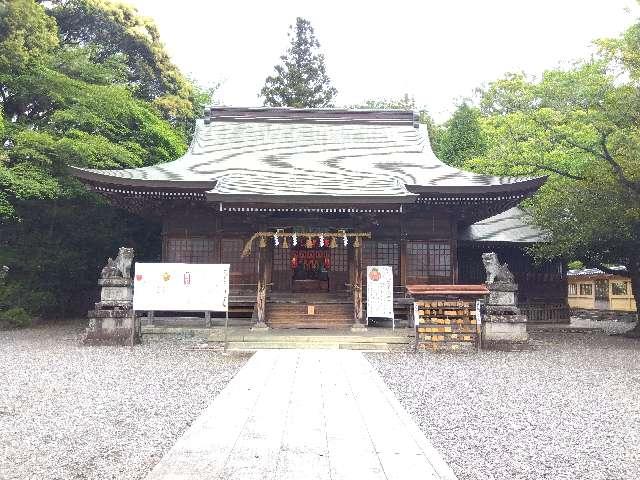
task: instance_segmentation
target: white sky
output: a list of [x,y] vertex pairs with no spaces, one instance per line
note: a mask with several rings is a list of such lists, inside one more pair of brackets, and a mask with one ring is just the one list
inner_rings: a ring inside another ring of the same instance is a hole
[[389,0],[385,2],[352,0],[276,0],[268,1],[226,0],[182,0],[178,2],[155,0],[125,0],[158,24],[162,38],[174,62],[187,74],[204,84],[222,82],[216,101],[233,106],[251,106],[263,104],[257,94],[287,46],[287,28],[299,16],[310,19],[327,60],[327,70],[338,93],[336,106],[361,103],[368,99],[398,97],[406,93],[415,97],[417,104],[426,107],[438,121],[444,121],[460,99],[471,96],[474,88],[500,77],[507,72],[522,71],[537,75],[547,69],[590,54],[592,39],[619,35],[640,16],[640,8],[635,0]]

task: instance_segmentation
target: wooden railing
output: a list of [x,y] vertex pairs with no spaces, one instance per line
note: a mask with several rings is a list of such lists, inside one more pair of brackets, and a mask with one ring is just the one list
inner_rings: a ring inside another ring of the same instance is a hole
[[568,304],[549,304],[537,303],[533,304],[518,304],[522,314],[526,315],[528,323],[568,323],[570,320],[570,310]]

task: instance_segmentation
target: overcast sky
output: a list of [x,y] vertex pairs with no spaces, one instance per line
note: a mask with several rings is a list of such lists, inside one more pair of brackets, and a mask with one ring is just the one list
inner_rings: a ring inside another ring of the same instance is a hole
[[203,84],[223,82],[216,100],[227,105],[242,106],[262,105],[258,93],[288,44],[287,30],[298,15],[310,19],[326,58],[328,72],[338,92],[336,106],[361,103],[368,99],[398,97],[406,93],[415,97],[417,104],[426,106],[438,121],[445,120],[460,99],[472,95],[474,88],[502,76],[505,72],[522,71],[538,75],[544,70],[590,54],[592,39],[621,34],[640,14],[636,0],[389,0],[385,2],[345,0],[248,1],[244,0],[211,1],[183,0],[172,2],[153,0],[125,0],[158,24],[162,39],[174,61],[182,70]]

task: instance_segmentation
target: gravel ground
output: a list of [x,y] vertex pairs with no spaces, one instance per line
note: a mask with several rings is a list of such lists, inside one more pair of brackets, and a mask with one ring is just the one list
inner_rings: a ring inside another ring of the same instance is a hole
[[248,357],[235,354],[224,355],[220,352],[184,350],[200,341],[194,338],[162,336],[158,338],[147,336],[143,345],[132,349],[128,347],[84,347],[77,341],[85,323],[76,323],[14,331],[0,331],[0,479],[136,479],[144,477],[189,425],[244,364]]
[[[541,479],[636,480],[640,478],[640,341],[603,334],[553,334],[532,334],[532,348],[525,352],[484,352],[477,354],[412,353],[392,354],[367,354],[370,361],[425,433],[444,456],[461,480],[492,479]],[[628,324],[590,322],[609,331],[630,329]]]

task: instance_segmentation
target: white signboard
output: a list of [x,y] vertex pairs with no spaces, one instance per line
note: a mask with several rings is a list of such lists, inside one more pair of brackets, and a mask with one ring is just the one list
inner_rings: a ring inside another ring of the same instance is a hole
[[393,274],[391,266],[367,266],[367,318],[374,317],[389,318],[394,319],[393,304]]
[[141,311],[228,311],[229,281],[229,264],[195,264],[173,263],[135,263],[133,309]]

